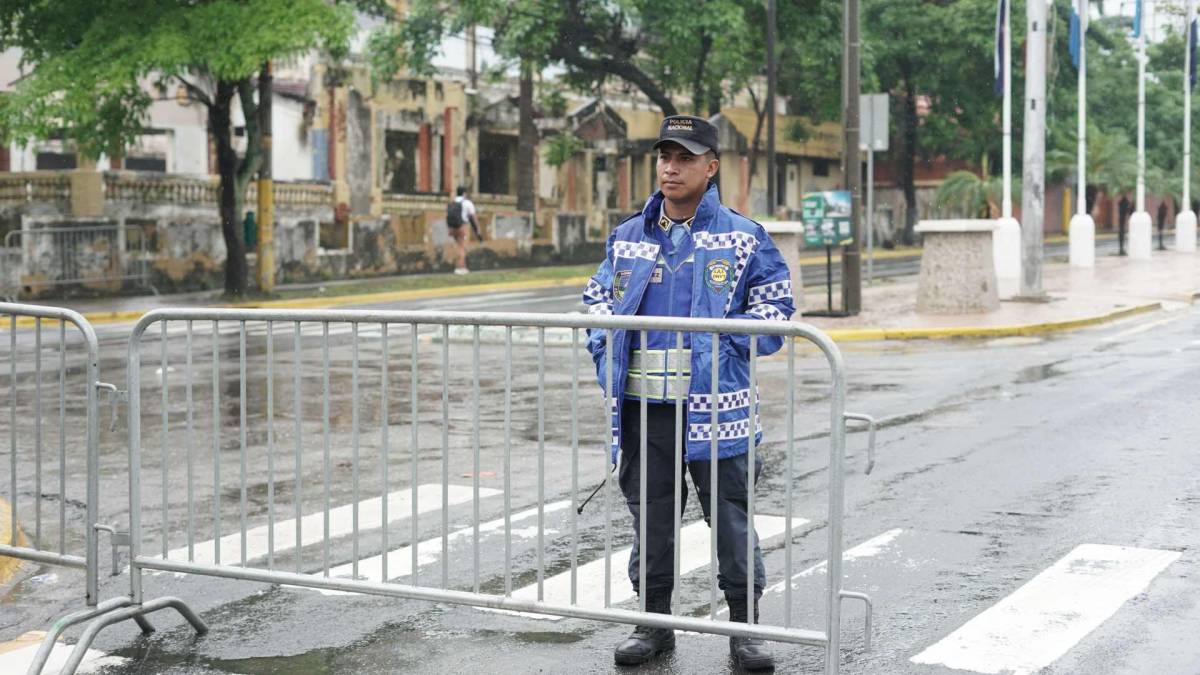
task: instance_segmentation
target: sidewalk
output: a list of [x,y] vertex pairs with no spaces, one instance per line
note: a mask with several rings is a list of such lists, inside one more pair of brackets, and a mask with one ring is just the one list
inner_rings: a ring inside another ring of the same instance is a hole
[[[807,321],[825,330],[837,341],[964,337],[997,337],[1040,334],[1077,328],[1161,309],[1175,309],[1193,303],[1200,291],[1200,254],[1155,250],[1152,260],[1146,261],[1113,256],[1097,256],[1094,269],[1074,269],[1063,263],[1050,263],[1043,266],[1043,285],[1049,302],[1003,301],[999,310],[984,314],[943,315],[921,314],[916,311],[917,278],[863,288],[863,312],[856,316],[844,318],[804,317]],[[825,309],[826,300],[823,288],[806,288],[804,301],[806,310]],[[839,300],[835,289],[835,304]]]

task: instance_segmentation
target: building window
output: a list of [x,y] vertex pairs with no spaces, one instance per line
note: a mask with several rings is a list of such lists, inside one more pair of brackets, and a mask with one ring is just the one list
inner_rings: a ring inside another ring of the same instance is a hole
[[384,175],[382,181],[386,191],[392,193],[415,193],[417,186],[417,157],[418,133],[389,130],[385,130],[385,156],[383,164]]
[[36,170],[56,170],[73,169],[77,168],[77,158],[75,153],[58,152],[48,151],[39,151],[36,155]]
[[167,165],[165,157],[151,156],[129,156],[124,159],[124,167],[129,170],[166,173]]
[[481,132],[479,136],[479,192],[485,194],[516,194],[516,179],[515,172],[518,140],[516,136],[495,134]]
[[817,177],[828,177],[830,172],[830,162],[826,159],[817,159],[813,161],[813,175]]

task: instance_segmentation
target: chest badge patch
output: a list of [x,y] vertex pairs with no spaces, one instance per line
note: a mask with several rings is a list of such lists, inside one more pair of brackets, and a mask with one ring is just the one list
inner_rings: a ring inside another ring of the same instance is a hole
[[661,284],[663,281],[663,269],[664,269],[661,265],[655,267],[651,275],[650,280],[650,284]]
[[630,280],[632,270],[625,270],[617,273],[614,278],[613,287],[613,294],[616,300],[623,300],[627,288]]
[[714,259],[706,265],[704,278],[706,284],[712,292],[719,294],[723,293],[729,284],[730,278],[731,265],[729,261],[724,259]]

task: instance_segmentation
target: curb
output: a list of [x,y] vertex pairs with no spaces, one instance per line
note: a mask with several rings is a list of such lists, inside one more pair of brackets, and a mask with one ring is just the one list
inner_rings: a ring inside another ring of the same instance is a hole
[[[17,527],[15,541],[11,541],[12,529],[12,509],[8,502],[0,497],[0,545],[9,545],[19,547],[25,546],[27,542],[21,529]],[[0,585],[5,584],[13,577],[24,561],[20,559],[6,556],[0,556]]]
[[931,328],[839,329],[824,331],[836,342],[931,339],[976,338],[992,338],[1041,335],[1097,325],[1161,309],[1163,303],[1155,302],[1093,316],[1061,321],[1000,326]]

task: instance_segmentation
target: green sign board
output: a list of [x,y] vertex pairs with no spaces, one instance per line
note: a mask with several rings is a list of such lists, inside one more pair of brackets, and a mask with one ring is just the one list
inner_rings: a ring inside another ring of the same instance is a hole
[[851,193],[847,191],[826,191],[805,194],[802,201],[802,219],[805,229],[805,245],[814,247],[821,246],[840,246],[852,242],[851,209]]

